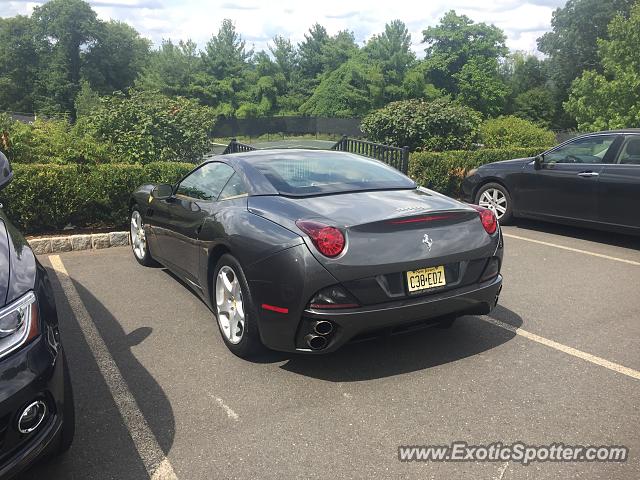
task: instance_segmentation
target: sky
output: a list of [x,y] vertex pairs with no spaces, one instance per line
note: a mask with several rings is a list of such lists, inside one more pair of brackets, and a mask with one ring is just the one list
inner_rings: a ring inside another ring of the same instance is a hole
[[[270,40],[277,34],[297,42],[301,41],[311,25],[317,22],[324,26],[331,35],[345,29],[354,32],[356,40],[361,45],[374,34],[383,32],[385,23],[397,18],[405,22],[412,36],[412,48],[420,57],[424,50],[422,32],[426,27],[435,25],[446,11],[453,9],[477,22],[491,23],[506,31],[508,48],[537,54],[536,39],[549,29],[553,10],[564,5],[565,0],[333,0],[312,1],[282,0],[88,0],[102,20],[114,19],[127,22],[157,46],[164,39],[181,40],[192,39],[203,47],[212,34],[216,33],[223,19],[228,18],[234,21],[237,30],[246,41],[248,47],[256,50],[267,49]],[[34,7],[44,2],[28,0],[0,0],[0,16],[9,17],[18,14],[30,14]]]

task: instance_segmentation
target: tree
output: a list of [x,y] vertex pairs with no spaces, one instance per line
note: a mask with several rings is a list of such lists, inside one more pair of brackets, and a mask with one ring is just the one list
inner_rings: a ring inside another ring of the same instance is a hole
[[548,88],[542,87],[535,87],[518,95],[513,99],[511,111],[518,117],[533,122],[542,127],[549,128],[555,115],[555,102],[553,94]]
[[368,112],[376,103],[376,97],[380,98],[381,88],[376,88],[376,83],[382,83],[382,76],[376,69],[369,66],[360,58],[353,58],[342,65],[332,72],[325,75],[313,94],[300,108],[301,113],[314,116],[343,117],[349,117],[362,115]]
[[497,74],[498,63],[496,59],[471,58],[454,77],[457,82],[458,94],[457,98],[463,103],[471,107],[489,117],[498,115],[503,110],[506,97],[509,90]]
[[308,33],[304,33],[304,40],[298,45],[299,57],[299,62],[302,73],[307,79],[315,79],[318,75],[324,71],[324,47],[329,41],[329,35],[324,27],[317,23],[309,29]]
[[202,54],[203,65],[206,72],[218,80],[223,80],[232,77],[241,77],[247,65],[253,54],[253,50],[246,50],[245,46],[245,42],[237,32],[235,26],[232,21],[228,19],[224,19],[217,35],[213,35],[206,45],[205,50]]
[[458,86],[455,79],[455,75],[461,72],[464,66],[473,59],[479,62],[487,60],[496,60],[505,56],[508,50],[505,44],[505,35],[499,28],[483,23],[475,23],[465,15],[458,15],[452,10],[445,14],[436,27],[430,27],[423,31],[423,40],[427,45],[426,50],[426,60],[432,80],[435,86],[454,94],[458,94]]
[[[618,15],[627,16],[636,0],[568,0],[565,6],[554,11],[551,23],[552,31],[546,33],[538,39],[538,49],[549,57],[547,61],[549,65],[549,75],[554,84],[554,90],[558,112],[562,112],[561,105],[568,97],[568,93],[573,80],[578,77],[587,69],[602,74],[602,68],[598,60],[598,39],[608,37],[608,26],[612,19]],[[556,118],[557,127],[573,126],[560,118]]]
[[80,88],[82,61],[82,51],[92,47],[97,41],[98,22],[96,14],[87,3],[81,0],[53,0],[34,8],[32,18],[36,34],[44,45],[44,54],[47,59],[45,68],[40,74],[36,84],[36,108],[46,113],[68,113],[74,117],[74,100]]
[[534,55],[519,51],[508,54],[500,66],[501,73],[511,93],[513,98],[531,89],[543,86],[547,81],[547,77],[543,61]]
[[501,110],[508,91],[499,75],[498,68],[498,60],[505,56],[508,50],[505,44],[505,35],[499,28],[483,23],[475,23],[464,15],[458,15],[453,11],[448,11],[437,26],[428,28],[423,31],[424,41],[427,45],[425,63],[428,82],[450,94],[455,98],[489,116],[498,114]]
[[21,112],[34,112],[34,100],[35,78],[40,67],[37,44],[34,37],[33,25],[29,17],[17,16],[9,19],[0,19],[0,110],[5,110]]
[[406,90],[402,88],[406,73],[415,63],[416,59],[415,55],[411,50],[411,37],[405,24],[399,20],[395,20],[385,25],[385,31],[378,35],[374,35],[367,43],[364,50],[369,60],[379,65],[384,79],[384,97],[386,101],[400,100],[404,96]]
[[272,41],[274,44],[269,46],[269,50],[273,56],[280,71],[288,82],[291,81],[298,64],[298,54],[294,46],[290,40],[276,34]]
[[589,69],[573,82],[569,98],[565,105],[566,111],[574,116],[581,130],[600,130],[633,127],[640,127],[640,48],[640,4],[637,4],[632,10],[628,19],[621,14],[614,18],[609,26],[607,39],[598,39],[598,57],[604,73]]
[[137,86],[145,90],[155,90],[169,96],[183,96],[198,97],[198,92],[193,88],[198,74],[201,70],[201,64],[202,60],[198,51],[196,43],[190,40],[174,43],[170,40],[163,40],[159,49],[150,53],[149,61],[137,81]]
[[150,51],[150,42],[146,39],[142,38],[136,30],[124,22],[112,21],[106,22],[99,22],[96,29],[96,43],[85,53],[82,71],[82,75],[90,84],[93,89],[103,95],[112,93],[116,91],[125,91],[134,85],[135,81],[149,61]]

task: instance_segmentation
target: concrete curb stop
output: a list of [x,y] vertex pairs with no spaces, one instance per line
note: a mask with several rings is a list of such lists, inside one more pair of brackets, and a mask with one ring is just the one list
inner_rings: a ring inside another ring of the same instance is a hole
[[129,245],[129,232],[125,231],[114,232],[93,234],[85,234],[65,236],[58,236],[27,239],[34,253],[38,255],[43,255],[55,253],[94,249],[101,249],[105,248]]

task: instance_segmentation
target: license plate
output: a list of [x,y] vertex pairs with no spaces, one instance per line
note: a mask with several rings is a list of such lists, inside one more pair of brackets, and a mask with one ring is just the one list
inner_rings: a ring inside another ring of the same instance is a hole
[[408,288],[410,292],[414,292],[428,289],[436,287],[445,286],[446,282],[444,266],[438,266],[436,267],[432,267],[406,272]]

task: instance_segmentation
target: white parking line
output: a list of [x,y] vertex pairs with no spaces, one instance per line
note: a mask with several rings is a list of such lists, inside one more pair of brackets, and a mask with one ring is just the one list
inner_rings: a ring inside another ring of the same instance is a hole
[[585,250],[579,249],[574,248],[552,243],[534,239],[528,238],[506,233],[502,233],[504,237],[516,239],[530,242],[552,247],[583,254],[629,264],[631,265],[640,266],[640,262],[602,254]]
[[216,397],[216,401],[223,409],[229,418],[235,421],[237,421],[239,418],[238,414],[231,409],[228,405],[226,405],[222,399],[218,397]]
[[139,408],[122,375],[82,301],[59,255],[51,255],[49,259],[78,323],[95,359],[101,373],[104,378],[139,454],[149,475],[152,480],[178,480],[171,464],[164,454],[157,440]]
[[527,331],[495,319],[484,316],[479,318],[489,323],[533,341],[565,353],[603,367],[613,371],[630,377],[635,379],[640,380],[640,371],[635,370],[607,360],[603,358],[581,351]]

